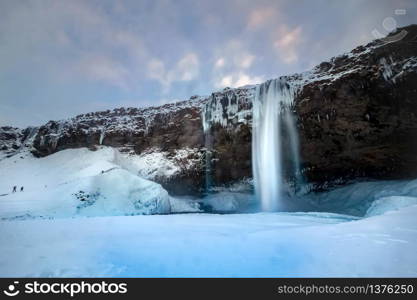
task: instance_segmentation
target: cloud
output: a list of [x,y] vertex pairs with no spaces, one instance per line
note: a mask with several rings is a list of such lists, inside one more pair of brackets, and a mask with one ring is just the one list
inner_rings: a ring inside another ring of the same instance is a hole
[[243,86],[247,85],[258,84],[266,80],[263,77],[259,76],[250,77],[249,75],[242,73],[241,72],[232,86],[236,87]]
[[255,56],[247,53],[242,53],[237,62],[241,68],[247,69],[247,68],[251,67],[251,66],[255,59]]
[[233,79],[232,75],[229,75],[222,77],[218,83],[216,83],[216,87],[220,88],[229,87],[233,86]]
[[165,92],[167,92],[173,82],[184,81],[189,81],[193,80],[197,78],[199,74],[199,61],[198,57],[195,53],[191,52],[183,56],[171,70],[167,70],[165,65],[163,61],[159,59],[154,58],[149,62],[147,67],[148,73],[147,72],[148,78],[153,79],[159,81],[164,88]]
[[172,74],[172,80],[175,80],[175,76],[176,77],[181,81],[188,81],[196,79],[199,74],[199,61],[197,55],[194,53],[189,53],[183,57],[178,63]]
[[215,83],[215,87],[218,88],[222,88],[229,87],[233,88],[240,87],[248,85],[258,84],[266,80],[265,79],[265,78],[261,76],[255,76],[251,77],[251,76],[245,73],[241,72],[236,72],[238,73],[228,74],[222,77],[217,81]]
[[32,70],[39,68],[42,74],[59,73],[50,75],[54,80],[61,77],[65,80],[95,80],[108,83],[113,86],[125,89],[129,84],[128,78],[134,78],[144,60],[148,55],[148,51],[139,36],[122,24],[116,22],[103,7],[96,2],[76,1],[23,1],[7,9],[8,14],[0,17],[0,42],[2,46],[0,50],[8,54],[7,58],[0,54],[0,63],[10,68],[16,68],[16,65],[23,64],[29,65]]
[[154,58],[148,63],[148,77],[159,81],[164,85],[168,83],[164,82],[166,81],[166,74],[165,67],[164,63],[161,60]]
[[225,65],[225,60],[222,56],[221,58],[218,58],[215,63],[214,67],[217,69],[223,68]]
[[227,60],[223,57],[218,58],[215,62],[214,67],[216,69],[221,69],[227,66],[233,68],[243,69],[247,69],[251,67],[256,58],[255,56],[246,52],[242,52],[236,51],[234,55],[230,55],[230,59],[228,60]]
[[272,32],[273,47],[278,53],[281,60],[286,64],[292,64],[298,61],[298,47],[301,41],[302,30],[301,26],[291,28],[287,15],[281,13],[281,10],[278,9],[278,5],[282,7],[282,3],[271,3],[271,5],[266,7],[265,6],[254,8],[250,13],[247,20],[247,28],[249,32],[255,32],[258,34],[264,34],[270,32]]
[[283,62],[290,64],[294,63],[298,61],[298,51],[297,47],[298,47],[301,41],[302,30],[301,25],[293,29],[289,29],[284,25],[279,28],[276,33],[277,37],[274,43],[274,46]]
[[241,68],[245,69],[251,67],[252,64],[256,59],[255,55],[254,55],[248,51],[244,42],[240,40],[235,38],[228,41],[218,50],[219,57],[216,62],[217,67],[220,63],[221,67],[227,66],[237,68]]
[[263,76],[256,76],[251,74],[251,70],[257,57],[247,50],[246,45],[240,40],[235,38],[228,41],[217,50],[217,58],[215,61],[212,72],[212,80],[214,88],[234,87],[238,87],[246,85],[259,83],[263,81]]
[[123,65],[109,57],[94,55],[95,56],[87,57],[80,61],[77,67],[78,73],[91,80],[110,84],[119,87],[123,89],[128,89],[128,80],[130,73]]
[[276,11],[273,8],[269,7],[263,7],[255,9],[251,12],[248,18],[247,27],[252,30],[261,28],[277,15]]

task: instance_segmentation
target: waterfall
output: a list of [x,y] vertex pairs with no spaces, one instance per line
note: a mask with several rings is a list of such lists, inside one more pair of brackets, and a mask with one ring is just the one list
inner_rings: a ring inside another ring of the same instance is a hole
[[204,157],[205,161],[205,182],[204,193],[208,194],[210,190],[211,184],[211,175],[212,171],[211,167],[212,151],[212,137],[210,133],[210,129],[211,127],[207,117],[208,113],[208,111],[207,106],[204,106],[201,113],[204,137],[205,155]]
[[294,192],[299,192],[303,183],[303,177],[301,173],[301,166],[299,150],[299,141],[298,134],[295,121],[294,116],[292,112],[288,106],[284,111],[284,117],[285,127],[287,131],[290,141],[290,156],[292,163],[292,171],[294,187]]
[[101,146],[105,137],[105,130],[106,129],[102,128],[100,134],[99,141],[99,143]]
[[21,146],[21,148],[25,146],[29,146],[33,145],[34,140],[39,130],[39,127],[29,127],[28,129],[30,130],[29,133],[23,142]]
[[[255,190],[258,198],[261,202],[262,210],[267,211],[274,211],[285,210],[285,205],[283,199],[283,192],[287,189],[284,184],[284,174],[291,174],[294,179],[295,187],[301,180],[298,136],[292,111],[294,96],[297,90],[295,86],[289,84],[286,80],[282,78],[268,81],[258,86],[256,92],[253,104],[252,155],[252,161]],[[290,166],[285,168],[283,158],[284,153],[290,157],[291,162]],[[289,141],[288,145],[283,143],[283,131],[287,136]]]

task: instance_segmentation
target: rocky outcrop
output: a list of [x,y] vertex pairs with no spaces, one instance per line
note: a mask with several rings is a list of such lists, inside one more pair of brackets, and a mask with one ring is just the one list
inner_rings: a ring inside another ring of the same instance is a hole
[[318,66],[314,71],[321,74],[311,82],[304,84],[296,100],[296,108],[299,121],[301,148],[301,156],[304,162],[305,174],[309,181],[318,185],[338,179],[368,178],[397,179],[417,176],[417,26],[411,26],[400,30],[405,30],[409,33],[400,41],[389,43],[382,41],[375,41],[365,46],[360,46],[348,54],[337,57]]
[[13,151],[18,149],[21,145],[22,137],[22,129],[6,126],[4,127],[0,127],[0,150],[5,152],[6,153],[13,153]]
[[[297,88],[292,109],[296,116],[300,141],[302,169],[305,178],[317,189],[325,188],[331,183],[358,178],[373,178],[384,179],[417,177],[417,59],[417,26],[413,25],[399,30],[408,32],[405,37],[397,42],[378,40],[322,63],[311,71],[282,77]],[[67,120],[49,122],[38,129],[31,145],[33,153],[38,156],[44,156],[67,148],[88,147],[93,150],[100,145],[116,147],[123,153],[140,156],[145,161],[156,153],[162,154],[164,168],[171,166],[172,172],[148,172],[159,182],[173,194],[204,193],[209,186],[219,186],[252,177],[251,158],[251,142],[252,108],[256,86],[247,86],[235,89],[227,88],[206,97],[194,97],[186,101],[149,108],[123,108],[81,115]],[[1,148],[10,154],[22,145],[24,132],[12,129],[0,131]]]
[[0,127],[0,159],[11,156],[15,155],[18,151],[24,148],[32,149],[34,139],[37,133],[37,127],[29,127],[25,129],[21,129],[13,127],[7,126],[3,126],[5,127]]
[[35,149],[34,154],[38,156],[45,156],[58,151],[70,148],[87,147],[93,149],[98,145],[105,145],[119,148],[122,152],[130,152],[139,153],[151,148],[158,149],[162,151],[172,151],[180,148],[202,146],[203,138],[200,116],[200,106],[204,98],[195,97],[190,100],[166,105],[160,107],[140,108],[123,108],[80,115],[67,120],[51,121],[39,128],[39,132],[34,142]]

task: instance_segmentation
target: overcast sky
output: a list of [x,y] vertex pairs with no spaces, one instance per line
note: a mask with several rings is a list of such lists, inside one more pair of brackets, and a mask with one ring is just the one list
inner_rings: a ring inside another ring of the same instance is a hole
[[[359,0],[341,1],[329,0],[283,1],[207,0],[148,0],[117,1],[95,0],[87,1],[32,0],[0,0],[0,125],[13,125],[18,126],[39,125],[49,120],[66,118],[81,113],[123,106],[149,106],[188,98],[193,95],[207,95],[226,86],[235,87],[259,82],[282,75],[306,70],[322,61],[374,39],[374,29],[384,36],[393,25],[402,26],[417,22],[416,0],[381,1]],[[406,15],[395,15],[395,9],[406,9]]]

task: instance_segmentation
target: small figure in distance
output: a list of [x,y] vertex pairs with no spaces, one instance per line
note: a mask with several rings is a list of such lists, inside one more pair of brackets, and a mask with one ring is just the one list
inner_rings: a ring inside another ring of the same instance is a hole
[[17,188],[17,186],[14,186],[13,189],[13,193],[15,193]]
[[20,189],[20,192],[23,192],[24,188],[23,185]]

